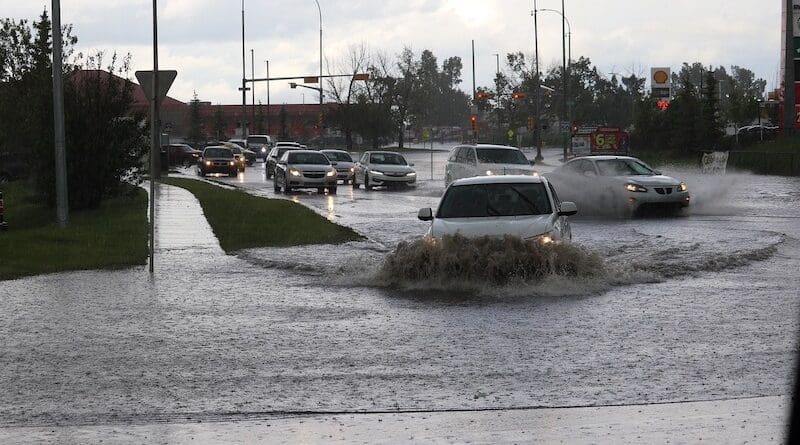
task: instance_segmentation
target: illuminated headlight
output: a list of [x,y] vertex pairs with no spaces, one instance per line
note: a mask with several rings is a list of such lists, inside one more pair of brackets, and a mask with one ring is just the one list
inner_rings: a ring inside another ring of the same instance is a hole
[[631,192],[647,192],[647,188],[641,185],[633,183],[629,183],[625,184],[626,191],[627,190]]
[[414,172],[410,172],[405,175],[407,176],[416,176],[416,173]]
[[337,172],[334,168],[333,170],[327,172],[326,175],[328,177],[336,176]]
[[205,160],[205,165],[207,166],[211,166],[212,164],[212,162],[207,160],[206,162]]
[[539,244],[542,245],[547,245],[555,242],[556,241],[553,237],[551,232],[547,232],[532,238]]
[[268,150],[264,147],[262,147],[261,151],[262,153],[266,153],[267,151]]
[[539,177],[540,176],[538,172],[537,171],[533,171],[532,170],[531,175],[535,177]]
[[688,189],[687,185],[685,183],[681,182],[678,186],[677,188],[679,192],[686,192]]
[[487,170],[485,173],[486,176],[490,176],[494,175],[494,172],[490,170]]
[[378,175],[384,175],[384,173],[382,171],[372,170],[370,173]]
[[351,173],[354,173],[354,167],[351,167],[350,170]]
[[300,171],[299,171],[295,169],[289,169],[289,173],[293,176],[299,176],[301,175]]

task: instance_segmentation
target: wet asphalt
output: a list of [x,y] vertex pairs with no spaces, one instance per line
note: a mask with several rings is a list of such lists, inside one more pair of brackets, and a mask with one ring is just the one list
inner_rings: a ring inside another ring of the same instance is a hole
[[[383,256],[402,240],[420,237],[428,226],[414,218],[419,207],[435,206],[443,190],[441,178],[446,153],[434,152],[434,180],[429,180],[430,153],[414,152],[408,156],[418,169],[421,183],[414,189],[364,191],[341,185],[335,197],[302,191],[286,196],[364,234],[369,240],[340,246],[312,246],[283,249],[250,249],[231,256],[223,254],[192,195],[176,187],[158,186],[156,274],[151,277],[145,267],[110,272],[90,271],[53,274],[0,283],[0,385],[0,436],[12,441],[27,437],[60,441],[48,428],[74,428],[90,425],[100,432],[119,427],[274,419],[302,414],[336,416],[360,413],[481,411],[571,407],[638,406],[676,402],[711,403],[749,399],[763,401],[750,414],[769,418],[786,411],[781,398],[790,395],[798,329],[800,277],[800,179],[730,173],[723,177],[705,177],[694,172],[675,170],[695,189],[693,210],[682,217],[623,220],[576,218],[573,222],[574,242],[600,253],[612,267],[607,275],[588,279],[553,279],[524,288],[491,288],[477,283],[467,292],[413,285],[390,289],[374,278]],[[217,178],[255,194],[275,197],[259,163],[236,178]],[[779,434],[784,425],[768,422],[750,431],[765,442]],[[546,153],[542,172],[557,164],[555,151]],[[563,438],[591,439],[599,428]],[[668,437],[677,423],[653,427]],[[141,441],[142,436],[110,436],[123,440]],[[524,440],[509,434],[502,441]]]

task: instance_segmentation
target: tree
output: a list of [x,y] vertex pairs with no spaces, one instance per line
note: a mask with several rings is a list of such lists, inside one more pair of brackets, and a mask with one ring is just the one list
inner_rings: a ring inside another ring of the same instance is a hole
[[226,134],[226,129],[228,124],[227,119],[221,104],[214,107],[214,111],[212,117],[212,128],[214,132],[213,137],[218,141],[226,140],[228,138]]
[[189,105],[189,130],[187,138],[190,143],[197,144],[205,140],[202,128],[203,126],[202,118],[200,110],[200,102],[196,92],[195,92],[192,100]]
[[358,125],[360,110],[356,103],[359,96],[359,89],[353,76],[366,70],[369,64],[369,57],[366,46],[350,47],[349,59],[340,71],[352,74],[346,78],[328,78],[328,95],[333,99],[334,105],[330,107],[325,119],[328,124],[337,128],[344,134],[346,150],[353,150],[353,133]]

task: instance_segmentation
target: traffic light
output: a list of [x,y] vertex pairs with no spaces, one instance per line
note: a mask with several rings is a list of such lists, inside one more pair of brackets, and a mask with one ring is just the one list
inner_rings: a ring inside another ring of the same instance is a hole
[[533,117],[528,117],[527,122],[527,129],[529,130],[533,130],[535,127],[535,118]]
[[512,95],[512,99],[517,100],[522,100],[527,99],[528,95],[527,96],[527,92],[513,92]]
[[478,129],[478,117],[475,113],[470,116],[470,122],[471,130],[475,133]]
[[485,101],[492,98],[494,96],[493,95],[487,92],[479,91],[476,94],[476,101]]

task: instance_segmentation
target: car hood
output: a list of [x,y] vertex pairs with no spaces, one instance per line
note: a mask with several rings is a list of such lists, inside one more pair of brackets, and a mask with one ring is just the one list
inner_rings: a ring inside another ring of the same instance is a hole
[[531,165],[519,164],[508,164],[486,163],[478,163],[478,168],[482,175],[488,170],[492,171],[494,175],[508,175],[519,174],[528,175],[533,174],[535,168]]
[[336,161],[336,165],[332,166],[338,170],[349,169],[353,167],[354,166],[354,162],[342,161]]
[[650,176],[644,175],[633,175],[629,176],[616,177],[626,182],[631,182],[645,186],[674,186],[679,184],[681,182],[674,178],[664,175],[654,175]]
[[432,235],[437,238],[446,235],[453,235],[457,233],[467,237],[492,236],[500,236],[509,235],[524,238],[530,238],[553,230],[554,218],[553,213],[543,215],[535,215],[499,217],[463,218],[435,218],[432,225]]
[[409,166],[405,165],[400,165],[378,164],[370,164],[369,168],[373,170],[390,173],[409,173],[414,172],[414,169]]

